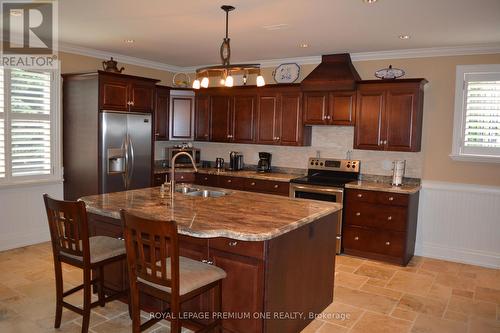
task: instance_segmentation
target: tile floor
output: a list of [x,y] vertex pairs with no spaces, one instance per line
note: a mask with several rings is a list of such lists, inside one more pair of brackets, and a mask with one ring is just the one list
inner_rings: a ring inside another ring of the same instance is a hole
[[[419,257],[415,257],[406,268],[347,256],[337,256],[334,302],[315,320],[302,333],[370,332],[459,333],[500,332],[500,271],[481,267]],[[54,276],[49,242],[0,253],[0,333],[67,332],[81,332],[81,317],[67,310],[63,311],[63,323],[60,330],[53,329],[54,307]],[[105,308],[94,308],[91,318],[91,333],[130,332],[130,323],[126,305],[116,301],[107,304]],[[64,276],[66,288],[79,284],[81,280],[81,271],[65,265]],[[169,331],[167,322],[153,326],[149,331],[157,333]],[[81,304],[81,293],[69,298],[75,304]]]

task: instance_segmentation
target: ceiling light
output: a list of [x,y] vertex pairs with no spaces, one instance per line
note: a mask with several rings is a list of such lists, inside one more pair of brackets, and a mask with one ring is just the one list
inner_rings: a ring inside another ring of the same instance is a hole
[[[220,7],[225,13],[226,18],[225,31],[225,36],[220,47],[220,54],[222,65],[210,66],[196,69],[196,81],[192,84],[194,89],[198,89],[201,87],[205,88],[205,81],[208,88],[208,77],[212,74],[218,74],[221,79],[220,83],[227,87],[232,87],[234,83],[234,80],[230,72],[239,72],[243,71],[249,74],[260,74],[260,64],[230,64],[231,49],[230,46],[230,39],[228,36],[228,26],[229,12],[236,8],[228,5],[224,5]],[[199,82],[199,78],[203,78],[201,85]],[[198,82],[195,86],[197,80]]]
[[262,75],[259,74],[257,77],[256,82],[257,87],[260,87],[265,86],[265,81]]
[[193,82],[192,88],[195,89],[200,89],[200,81],[197,79],[196,78]]
[[403,40],[407,40],[411,38],[411,36],[409,35],[399,35],[399,39]]
[[23,14],[23,10],[21,9],[11,9],[10,11],[10,15],[16,17],[22,16]]
[[378,1],[376,0],[363,0],[364,3],[368,4],[372,4]]
[[135,42],[135,40],[133,39],[125,39],[124,42],[128,44],[131,44]]
[[208,77],[203,77],[201,81],[201,87],[206,88],[208,88],[209,84],[209,80]]
[[300,43],[299,46],[301,48],[308,48],[309,46],[309,44],[307,43]]

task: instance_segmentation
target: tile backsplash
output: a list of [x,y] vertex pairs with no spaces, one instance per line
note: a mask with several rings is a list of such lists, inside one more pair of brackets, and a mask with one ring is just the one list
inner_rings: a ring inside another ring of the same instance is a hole
[[[211,160],[221,157],[228,161],[230,151],[238,151],[242,153],[246,164],[257,164],[259,151],[264,151],[272,153],[272,165],[275,166],[306,169],[308,157],[316,157],[319,151],[320,157],[326,157],[343,159],[347,157],[348,151],[352,151],[349,158],[361,160],[361,172],[365,174],[384,175],[392,175],[392,160],[406,160],[406,177],[421,178],[422,170],[422,153],[386,152],[362,150],[353,150],[354,128],[345,126],[313,126],[311,147],[292,147],[265,145],[200,142],[194,142],[193,145],[201,149],[201,160]],[[176,144],[176,142],[157,142],[155,148],[155,160],[165,159],[164,148]]]

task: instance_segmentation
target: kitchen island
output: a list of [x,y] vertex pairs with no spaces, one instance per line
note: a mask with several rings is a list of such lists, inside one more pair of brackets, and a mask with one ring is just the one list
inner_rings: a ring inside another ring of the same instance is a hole
[[[92,196],[81,198],[87,205],[91,235],[122,237],[122,227],[119,217],[119,209],[125,209],[134,214],[163,222],[174,220],[178,226],[180,251],[181,255],[216,265],[224,269],[228,275],[223,282],[223,322],[224,332],[300,332],[318,314],[332,302],[334,278],[336,221],[341,209],[341,204],[289,198],[272,195],[231,190],[222,190],[226,196],[205,198],[176,193],[173,202],[168,195],[162,198],[158,187]],[[125,263],[118,263],[105,272],[106,286],[111,289],[124,289],[128,285]],[[210,311],[210,294],[189,301],[182,310],[191,312]],[[154,311],[165,305],[153,299],[145,298],[140,301],[146,309]]]

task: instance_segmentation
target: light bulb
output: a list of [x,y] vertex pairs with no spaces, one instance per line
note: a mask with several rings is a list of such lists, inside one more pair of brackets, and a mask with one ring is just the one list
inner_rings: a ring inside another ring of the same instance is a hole
[[220,80],[220,85],[223,85],[221,86],[225,85],[225,80],[226,79],[222,78]]
[[266,86],[265,85],[265,81],[262,75],[258,75],[256,81],[257,88],[258,87]]
[[201,87],[206,88],[208,88],[209,84],[209,80],[208,77],[203,77],[203,79],[201,81]]
[[225,84],[223,84],[227,87],[233,87],[233,79],[231,75],[228,75],[225,80]]
[[195,89],[200,89],[200,81],[197,79],[196,78],[193,82],[192,88]]

